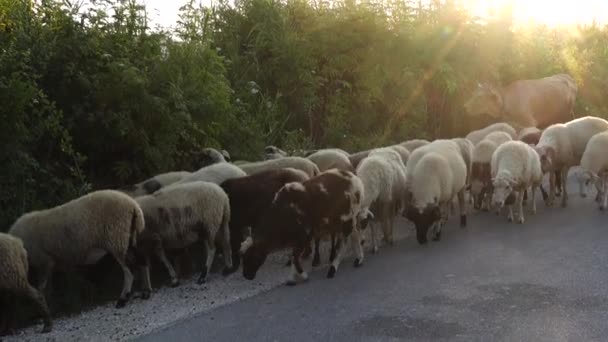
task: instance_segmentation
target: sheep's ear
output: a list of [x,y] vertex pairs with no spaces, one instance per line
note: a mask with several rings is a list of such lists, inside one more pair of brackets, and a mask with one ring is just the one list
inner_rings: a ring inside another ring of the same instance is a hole
[[253,240],[251,236],[248,236],[241,244],[240,251],[239,249],[240,254],[244,254],[253,244]]

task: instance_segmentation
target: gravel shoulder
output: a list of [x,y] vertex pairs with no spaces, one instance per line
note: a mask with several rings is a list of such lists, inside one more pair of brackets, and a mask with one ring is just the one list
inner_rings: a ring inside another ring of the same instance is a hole
[[[181,285],[176,288],[163,287],[155,290],[149,300],[133,299],[124,309],[114,309],[114,301],[76,315],[54,319],[54,331],[47,334],[40,334],[41,325],[37,324],[22,330],[13,335],[0,338],[0,341],[10,342],[15,341],[118,341],[130,340],[170,326],[190,317],[201,314],[225,305],[239,301],[284,285],[290,270],[285,264],[289,254],[287,250],[270,255],[252,282],[244,279],[239,271],[225,278],[218,273],[210,274],[206,284],[200,286],[195,283],[196,275],[188,279],[182,279]],[[400,242],[412,234],[413,226],[402,219],[397,219],[395,223],[395,239]],[[326,263],[329,255],[329,242],[322,243],[321,254],[322,262]],[[341,267],[352,267],[351,263],[352,255],[349,247]],[[315,268],[313,272],[325,272],[327,264]],[[303,264],[309,269],[311,258]],[[364,235],[369,242],[369,228]],[[371,253],[366,247],[366,257]],[[134,287],[139,283],[135,280]]]

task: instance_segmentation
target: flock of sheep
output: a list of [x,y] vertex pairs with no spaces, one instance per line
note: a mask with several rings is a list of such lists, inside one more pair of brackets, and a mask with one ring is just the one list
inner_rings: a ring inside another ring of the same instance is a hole
[[[326,238],[330,238],[331,248],[327,278],[335,276],[349,239],[355,255],[354,267],[362,265],[364,257],[362,232],[370,226],[372,252],[377,252],[380,229],[385,243],[392,244],[394,219],[400,214],[415,224],[417,242],[426,243],[429,229],[433,240],[440,240],[442,229],[458,203],[461,226],[466,226],[468,201],[480,209],[500,211],[506,205],[509,220],[514,221],[513,206],[517,207],[519,224],[524,222],[523,203],[530,194],[533,214],[536,210],[535,195],[539,189],[547,205],[552,205],[561,192],[562,207],[567,205],[568,195],[565,184],[569,168],[580,164],[582,170],[577,174],[581,195],[585,196],[587,185],[595,185],[601,210],[608,205],[607,176],[608,120],[588,116],[562,124],[554,124],[542,131],[533,127],[517,131],[507,123],[497,123],[459,138],[430,141],[418,139],[352,154],[340,149],[312,150],[301,157],[291,156],[273,145],[265,149],[265,160],[257,162],[231,161],[228,152],[206,149],[202,152],[210,164],[195,172],[179,171],[158,175],[128,188],[95,191],[54,208],[27,213],[17,219],[7,234],[0,233],[0,289],[27,297],[37,305],[44,319],[43,333],[52,330],[52,322],[43,291],[55,268],[79,264],[93,264],[109,253],[123,270],[123,287],[116,306],[123,307],[131,296],[134,279],[132,268],[140,270],[142,298],[148,298],[152,291],[149,271],[151,257],[157,257],[170,275],[171,286],[179,285],[179,276],[165,252],[200,247],[203,257],[199,284],[204,283],[215,257],[222,255],[224,276],[236,272],[241,265],[244,278],[253,279],[269,254],[278,250],[291,248],[293,252],[288,263],[292,269],[288,284],[292,285],[308,279],[301,260],[314,252],[312,266],[320,265],[319,245]],[[29,267],[36,271],[37,288],[28,283]],[[549,174],[549,194],[541,187],[544,174]]]

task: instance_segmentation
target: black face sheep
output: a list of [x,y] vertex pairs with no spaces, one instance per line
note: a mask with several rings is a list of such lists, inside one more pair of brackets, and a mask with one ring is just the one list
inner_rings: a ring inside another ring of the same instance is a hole
[[282,158],[288,156],[288,153],[281,149],[273,145],[269,145],[264,148],[264,154],[263,159],[265,160],[269,160]]
[[164,187],[180,181],[192,173],[185,171],[175,171],[157,175],[142,182],[119,189],[119,191],[123,192],[132,197],[137,197],[142,196],[153,193],[159,190]]
[[[240,265],[240,256],[239,251],[241,243],[244,241],[244,232],[247,227],[254,229],[262,214],[269,208],[278,190],[282,188],[285,184],[295,182],[303,182],[309,178],[305,173],[299,170],[288,168],[283,169],[267,170],[249,176],[227,180],[221,184],[222,189],[225,191],[229,198],[231,211],[230,228],[230,233],[232,253],[232,260],[233,266],[230,272],[236,271]],[[252,234],[256,234],[255,229]]]
[[441,229],[447,220],[449,206],[453,198],[457,196],[459,204],[462,228],[466,225],[466,210],[464,200],[467,170],[458,146],[453,140],[437,140],[413,152],[407,167],[407,182],[412,197],[410,206],[406,211],[406,217],[416,224],[417,239],[420,244],[425,244],[427,240],[427,232],[430,227],[435,227],[434,240],[439,240],[441,236]]
[[[27,298],[35,304],[44,321],[43,333],[52,331],[52,323],[48,307],[44,296],[28,283],[28,256],[21,240],[8,234],[0,233],[0,292],[6,292],[8,294]],[[12,315],[15,313],[10,313],[6,312],[6,314]]]
[[143,284],[144,292],[144,297],[148,297],[151,290],[149,275],[149,262],[150,256],[153,252],[166,267],[171,278],[171,284],[176,287],[179,283],[177,274],[165,255],[165,250],[182,249],[199,242],[203,251],[204,259],[201,274],[198,280],[198,284],[204,283],[215,254],[215,236],[220,234],[226,269],[232,268],[229,225],[230,219],[230,206],[228,197],[221,187],[213,183],[200,181],[177,185],[159,191],[152,195],[140,197],[136,199],[143,211],[146,222],[146,229],[139,239],[137,250],[138,261],[144,272]]
[[[227,161],[223,153],[213,148],[203,148],[200,152],[193,154],[193,160],[196,168],[201,168],[222,162],[227,162]],[[229,154],[228,157],[229,160]]]
[[10,234],[21,238],[27,251],[30,266],[40,270],[40,289],[44,289],[55,265],[68,265],[94,264],[106,254],[112,254],[124,272],[124,282],[122,291],[116,307],[124,307],[131,294],[133,276],[126,263],[127,250],[136,245],[138,235],[144,231],[144,217],[141,209],[134,199],[121,192],[110,190],[102,190],[93,192],[54,208],[27,213],[18,219],[9,230]]
[[302,267],[300,257],[315,236],[337,233],[337,252],[326,277],[333,278],[341,261],[346,237],[351,237],[356,256],[355,266],[360,266],[363,261],[363,251],[361,246],[358,219],[360,215],[363,186],[360,179],[350,172],[332,169],[301,183],[288,183],[279,190],[271,206],[260,219],[253,238],[249,237],[242,243],[240,251],[243,255],[243,276],[247,279],[252,280],[268,255],[273,251],[285,248],[293,248],[292,276],[288,282],[291,286],[299,279],[306,280],[307,276]]

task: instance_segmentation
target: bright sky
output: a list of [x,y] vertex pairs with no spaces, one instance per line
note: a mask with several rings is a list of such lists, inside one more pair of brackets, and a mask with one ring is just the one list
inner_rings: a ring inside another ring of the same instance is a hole
[[[524,24],[530,21],[550,25],[548,26],[592,23],[594,19],[601,23],[608,23],[608,0],[462,0],[475,15],[486,16],[493,9],[500,8],[508,4],[512,5],[514,18],[519,24]],[[166,27],[175,24],[179,7],[183,5],[187,0],[139,0],[147,4],[154,24],[159,24]],[[202,0],[202,4],[209,5],[212,0]]]

